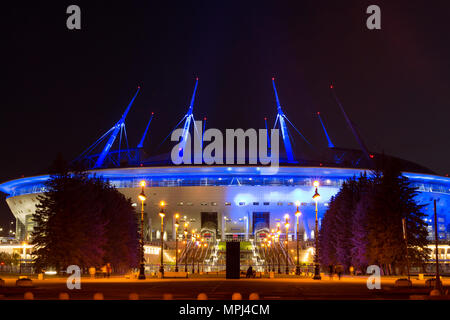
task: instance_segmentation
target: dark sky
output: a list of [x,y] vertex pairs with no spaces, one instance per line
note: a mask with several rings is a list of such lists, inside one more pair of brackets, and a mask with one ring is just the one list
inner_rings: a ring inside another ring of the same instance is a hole
[[[0,181],[45,172],[59,151],[68,159],[73,159],[116,122],[139,85],[141,90],[127,119],[128,137],[132,145],[137,145],[151,112],[156,112],[145,147],[150,154],[157,152],[156,147],[186,112],[195,77],[200,77],[194,113],[197,118],[208,117],[208,127],[225,128],[263,128],[265,115],[273,123],[276,113],[270,77],[275,76],[282,105],[286,114],[313,144],[326,146],[325,140],[314,112],[321,111],[335,146],[358,148],[329,90],[329,83],[333,82],[348,114],[357,125],[371,152],[383,152],[422,164],[440,174],[449,174],[450,58],[450,2],[446,1],[216,1],[72,1],[54,2],[32,1],[8,6],[2,3],[2,104]],[[71,4],[80,5],[82,14],[81,31],[71,31],[66,28],[66,8]],[[366,7],[375,3],[381,7],[381,30],[370,31],[366,27]],[[0,223],[5,226],[11,217],[4,200],[0,199]]]

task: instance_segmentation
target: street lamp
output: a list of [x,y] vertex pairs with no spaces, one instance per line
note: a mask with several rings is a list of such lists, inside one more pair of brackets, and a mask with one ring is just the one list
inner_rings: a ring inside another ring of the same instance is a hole
[[138,196],[138,197],[141,202],[141,215],[140,246],[140,265],[138,279],[142,280],[146,280],[145,273],[145,267],[144,246],[144,203],[146,199],[145,192],[144,194],[144,189],[146,185],[146,181],[142,181],[141,180],[140,185],[142,187],[141,192]]
[[187,238],[188,232],[188,227],[189,223],[187,222],[185,222],[184,225],[184,236],[186,245],[185,248],[185,272],[189,271],[187,269],[188,257],[187,253],[188,253],[187,249],[188,243],[188,236]]
[[161,209],[159,215],[161,218],[161,236],[160,234],[161,242],[161,246],[160,269],[161,275],[163,278],[164,274],[164,263],[163,259],[164,241],[164,219],[165,215],[164,210],[165,202],[163,201],[160,202],[160,207]]
[[179,215],[177,212],[175,215],[175,228],[176,246],[176,261],[175,272],[178,272],[178,236],[179,220]]
[[289,264],[288,257],[289,259],[288,243],[288,239],[289,225],[290,227],[289,220],[289,215],[287,214],[285,214],[284,219],[285,217],[285,221],[286,237],[286,248],[285,246],[286,252],[285,258],[286,262],[286,266],[285,270],[286,274],[289,274],[289,269],[288,262]]
[[[204,272],[204,263],[208,250],[209,249],[206,249],[204,256],[203,254],[202,261],[202,272]],[[203,245],[204,248],[207,248],[207,246],[209,245],[205,242]],[[203,253],[203,248],[202,251]]]
[[195,254],[196,236],[196,231],[194,228],[192,231],[191,241],[192,243],[192,274],[196,273],[195,272]]
[[262,242],[261,246],[263,249],[264,255],[265,265],[265,269],[267,272],[267,257],[266,250],[266,246],[264,242],[267,240],[264,237],[263,244]]
[[[275,271],[274,266],[274,261],[272,257],[273,257],[273,256],[269,259],[272,261],[269,261],[269,265],[268,266],[269,272],[271,271],[271,267],[270,262],[272,262],[272,272],[274,272]],[[271,245],[272,241],[270,239],[267,244],[268,252],[269,257],[271,252]]]
[[320,194],[318,192],[319,181],[314,181],[315,192],[312,198],[315,202],[315,229],[314,233],[315,241],[315,255],[314,260],[315,266],[314,271],[314,275],[313,279],[317,280],[321,280],[320,271],[319,259],[319,255],[318,234],[319,236],[318,227],[318,202],[320,198]]
[[281,274],[281,269],[280,262],[281,264],[280,257],[281,248],[280,243],[280,239],[281,229],[279,221],[277,224],[276,239],[277,237],[278,247],[278,252],[277,256],[278,264],[278,274]]
[[[203,253],[203,246],[204,238],[200,238],[199,247],[201,248],[199,258],[197,260],[197,273],[200,273],[200,260],[202,259]],[[200,235],[199,235],[200,237],[202,236]]]
[[296,201],[296,206],[297,206],[295,215],[296,217],[296,246],[297,244],[296,251],[296,258],[297,256],[296,263],[296,275],[300,275],[301,271],[300,273],[299,254],[299,222],[301,214],[301,213],[299,210],[300,201]]
[[275,254],[276,242],[275,229],[271,229],[271,239],[273,240],[270,242],[274,244],[273,245],[271,252],[272,252],[272,272],[275,272]]

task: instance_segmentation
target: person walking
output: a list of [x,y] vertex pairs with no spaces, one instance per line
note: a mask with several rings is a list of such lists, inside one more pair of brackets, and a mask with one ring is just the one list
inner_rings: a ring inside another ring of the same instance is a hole
[[252,266],[249,266],[248,270],[247,268],[246,278],[254,277],[253,276],[253,271]]
[[331,264],[328,266],[329,270],[329,279],[332,280],[333,278],[333,265]]
[[107,279],[108,277],[109,279],[112,272],[112,268],[110,263],[107,263],[106,268]]
[[107,266],[105,265],[101,267],[101,271],[103,275],[104,278],[106,278],[107,272]]
[[340,263],[336,268],[336,271],[338,275],[338,278],[340,281],[341,277],[341,276],[343,272],[343,267]]
[[92,280],[93,278],[94,280],[96,272],[96,268],[94,267],[90,267],[89,269],[89,273]]

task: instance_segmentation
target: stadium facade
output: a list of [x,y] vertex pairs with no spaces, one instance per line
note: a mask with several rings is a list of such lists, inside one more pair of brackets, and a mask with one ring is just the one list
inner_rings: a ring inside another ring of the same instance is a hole
[[[344,181],[364,173],[370,173],[374,167],[374,161],[382,155],[369,152],[333,90],[334,97],[362,150],[337,149],[332,143],[319,112],[317,116],[329,145],[318,154],[310,155],[301,152],[295,157],[288,131],[288,124],[292,126],[305,141],[309,143],[297,128],[293,125],[282,111],[275,85],[272,79],[278,111],[275,125],[279,126],[285,153],[276,174],[267,174],[257,165],[172,165],[168,156],[143,157],[143,145],[153,114],[137,147],[111,150],[116,138],[124,132],[126,117],[138,93],[139,88],[119,121],[77,159],[88,168],[87,172],[107,180],[128,198],[131,198],[136,208],[140,208],[138,197],[141,190],[140,181],[146,180],[145,237],[149,241],[161,238],[159,213],[161,200],[166,203],[165,236],[170,240],[175,238],[173,217],[177,212],[182,216],[181,222],[188,221],[190,229],[197,229],[206,237],[214,237],[221,240],[231,238],[248,239],[266,235],[279,221],[283,224],[285,214],[289,214],[293,226],[298,202],[301,213],[300,223],[301,237],[305,239],[314,239],[315,205],[312,199],[315,189],[312,182],[319,181],[319,192],[321,196],[318,206],[319,225],[332,196],[336,194]],[[433,200],[437,200],[438,235],[441,240],[450,240],[450,178],[438,175],[419,165],[398,159],[403,173],[418,190],[417,202],[425,206],[430,239],[434,237]],[[7,194],[7,203],[16,219],[16,238],[28,239],[33,228],[32,217],[38,203],[38,196],[44,193],[49,174],[11,180],[0,184],[0,191]],[[197,79],[188,111],[179,124],[184,122],[183,129],[186,133],[194,126],[193,109]],[[94,152],[103,142],[107,142],[100,152]],[[295,237],[295,230],[291,226],[290,237]]]

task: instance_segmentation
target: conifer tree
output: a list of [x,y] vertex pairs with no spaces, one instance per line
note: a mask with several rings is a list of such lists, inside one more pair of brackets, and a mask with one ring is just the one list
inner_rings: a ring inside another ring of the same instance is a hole
[[36,269],[51,268],[61,271],[73,264],[85,269],[92,266],[101,266],[109,261],[115,269],[124,271],[130,267],[136,265],[137,250],[138,246],[137,237],[137,217],[130,200],[125,198],[122,194],[109,184],[96,177],[90,177],[84,172],[69,172],[68,167],[62,159],[58,157],[51,169],[50,179],[45,184],[46,192],[38,197],[37,209],[33,217],[35,225],[32,235],[32,242],[34,246],[35,262]]

